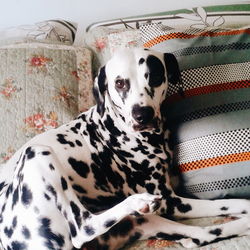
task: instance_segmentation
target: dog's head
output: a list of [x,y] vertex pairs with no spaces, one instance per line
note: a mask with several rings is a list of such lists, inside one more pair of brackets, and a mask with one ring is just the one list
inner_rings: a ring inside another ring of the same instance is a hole
[[175,57],[171,54],[164,54],[144,49],[124,49],[118,51],[107,63],[104,67],[101,68],[99,74],[96,79],[93,92],[97,102],[97,110],[102,117],[105,107],[105,102],[108,100],[113,108],[117,110],[127,125],[134,131],[143,131],[157,129],[162,118],[160,109],[162,104],[166,97],[168,83],[176,84],[181,82],[179,67]]

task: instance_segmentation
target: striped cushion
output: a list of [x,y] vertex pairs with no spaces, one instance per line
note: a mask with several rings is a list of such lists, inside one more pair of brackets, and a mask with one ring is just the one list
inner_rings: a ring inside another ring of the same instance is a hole
[[166,31],[160,26],[156,24],[151,24],[140,27],[145,47],[164,52],[173,52],[179,61],[183,82],[184,98],[178,94],[178,86],[169,86],[167,109],[168,125],[173,133],[174,155],[174,161],[181,173],[185,192],[199,198],[221,198],[230,196],[237,197],[250,197],[250,66],[250,29],[246,27],[238,29],[192,29],[184,31]]

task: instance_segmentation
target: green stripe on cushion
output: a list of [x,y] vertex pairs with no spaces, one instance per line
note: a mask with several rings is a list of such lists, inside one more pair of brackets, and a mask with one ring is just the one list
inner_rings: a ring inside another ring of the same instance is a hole
[[174,120],[191,113],[194,112],[199,112],[202,110],[212,108],[217,106],[226,105],[239,102],[246,102],[250,100],[250,88],[245,88],[247,89],[229,90],[231,91],[218,92],[209,94],[204,97],[205,96],[197,96],[190,98],[185,98],[180,100],[177,104],[175,103],[166,105],[165,110],[167,117],[171,117],[171,121],[175,121]]
[[228,44],[223,43],[223,45],[212,45],[206,46],[188,47],[181,50],[175,51],[174,54],[177,57],[182,56],[186,56],[198,54],[213,53],[217,53],[225,51],[237,50],[235,51],[242,50],[249,50],[250,48],[250,43],[244,43],[236,42],[234,43],[226,43]]
[[179,63],[180,70],[185,70],[200,67],[222,64],[227,63],[239,63],[243,61],[249,61],[250,59],[250,50],[246,51],[246,50],[242,51],[227,51],[220,53],[209,53],[206,55],[203,54],[199,55],[191,55],[187,57],[179,57],[176,59],[180,62]]
[[199,119],[187,122],[173,128],[173,134],[175,135],[173,138],[175,144],[183,142],[196,138],[212,134],[221,133],[221,132],[235,130],[243,128],[250,128],[250,119],[249,110],[239,110],[241,111],[227,113],[206,117]]
[[250,11],[250,4],[248,3],[244,4],[240,4],[224,5],[214,6],[204,7],[206,11],[211,12],[221,12],[221,11],[225,12],[229,12],[233,11],[231,12],[244,11]]
[[[200,110],[193,112],[191,112],[185,115],[183,115],[176,119],[174,119],[174,124],[179,124],[184,122],[191,121],[196,119],[200,119],[204,117],[220,114],[242,110],[250,110],[250,101],[246,101],[244,102],[240,102],[232,103],[224,105],[220,105],[205,109]],[[171,123],[172,123],[172,121],[168,121]]]

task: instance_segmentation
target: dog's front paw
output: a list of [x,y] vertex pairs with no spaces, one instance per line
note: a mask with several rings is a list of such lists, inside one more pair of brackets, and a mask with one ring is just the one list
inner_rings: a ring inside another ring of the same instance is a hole
[[137,213],[142,214],[152,213],[156,211],[160,206],[161,201],[162,197],[161,195],[152,195],[148,193],[144,193],[140,194],[135,194],[131,196],[128,198],[131,205],[130,205],[133,211],[134,212],[130,213],[136,215]]

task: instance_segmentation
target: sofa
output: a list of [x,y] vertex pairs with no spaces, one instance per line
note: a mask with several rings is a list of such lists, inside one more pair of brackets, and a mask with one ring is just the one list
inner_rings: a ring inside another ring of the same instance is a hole
[[[77,24],[63,20],[48,20],[37,24],[0,31],[0,143],[0,164],[6,162],[18,148],[33,136],[73,119],[78,113],[86,110],[94,104],[92,93],[93,80],[99,67],[107,61],[117,49],[124,47],[128,48],[143,47],[175,55],[179,63],[183,82],[181,86],[169,86],[168,97],[164,111],[168,119],[167,127],[171,132],[170,143],[174,153],[172,172],[178,175],[179,184],[175,192],[188,197],[207,199],[213,199],[233,197],[238,198],[250,198],[250,120],[249,116],[250,102],[249,94],[250,80],[250,3],[239,3],[231,5],[199,7],[105,21],[92,24],[87,28],[82,45],[74,45],[74,40],[77,30]],[[250,237],[245,236],[226,240],[199,248],[205,250],[250,249]],[[172,241],[151,239],[134,243],[125,249],[184,249],[178,244]],[[182,223],[203,226],[227,222],[234,219],[233,217],[217,217],[182,220]]]

